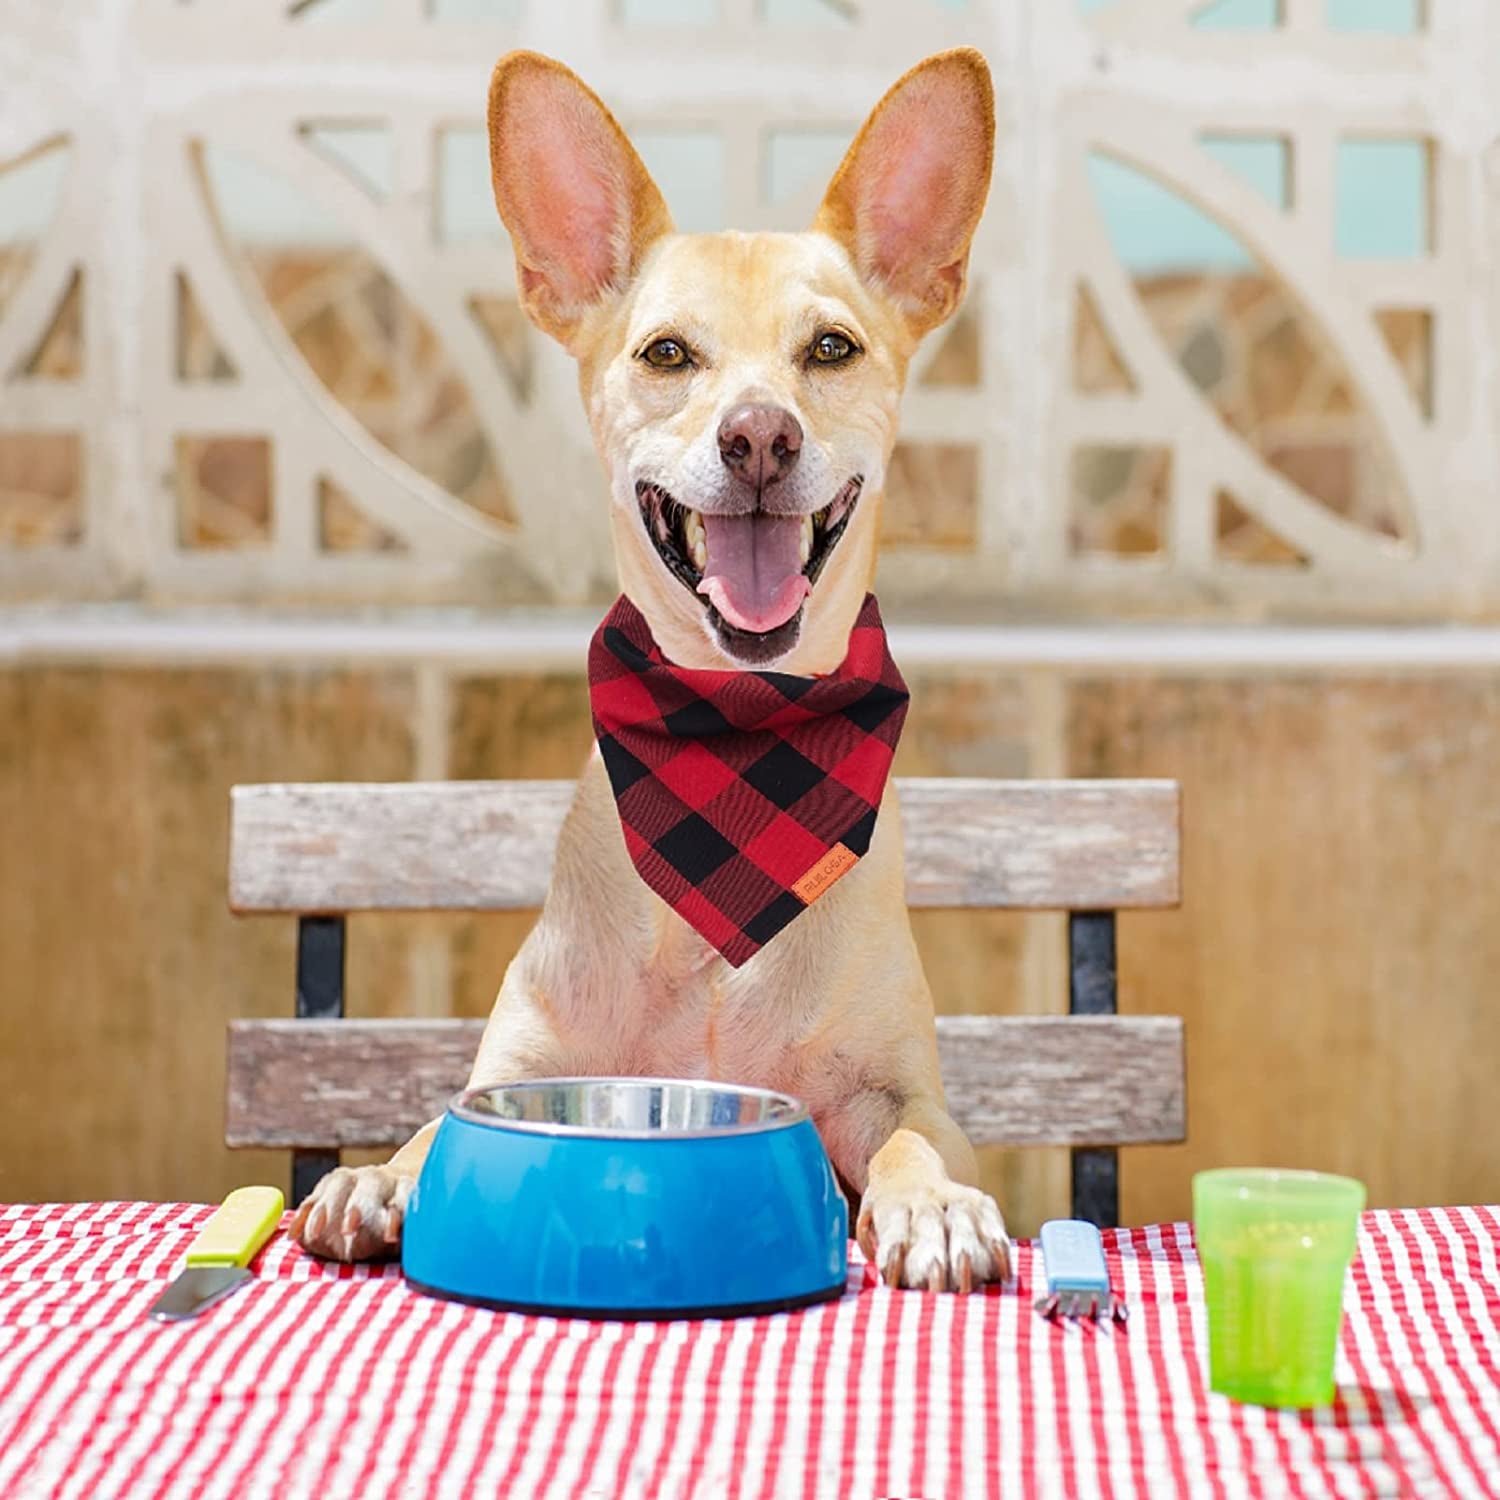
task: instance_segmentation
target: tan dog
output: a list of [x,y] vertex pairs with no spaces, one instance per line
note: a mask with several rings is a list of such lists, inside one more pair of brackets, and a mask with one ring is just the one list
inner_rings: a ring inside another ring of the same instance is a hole
[[[874,570],[880,501],[908,362],[920,338],[951,315],[963,295],[968,250],[987,192],[993,151],[993,99],[987,66],[977,51],[959,49],[928,59],[901,79],[875,109],[837,171],[810,233],[675,235],[661,194],[601,101],[561,64],[528,52],[504,57],[494,72],[488,116],[496,203],[515,246],[520,297],[531,319],[577,357],[583,402],[611,484],[610,516],[622,585],[668,658],[687,668],[766,666],[806,675],[837,669]],[[805,1099],[839,1175],[861,1198],[858,1239],[891,1284],[957,1290],[1007,1276],[1009,1247],[999,1209],[975,1187],[974,1153],[944,1109],[931,1000],[905,910],[900,817],[888,790],[869,852],[840,882],[737,971],[644,884],[629,860],[607,774],[595,751],[560,836],[552,885],[542,916],[505,975],[471,1078],[474,1085],[549,1075],[699,1076],[770,1087]],[[433,1121],[384,1166],[338,1170],[323,1181],[299,1212],[292,1231],[308,1249],[343,1261],[378,1256],[398,1242],[404,1206],[437,1125]]]

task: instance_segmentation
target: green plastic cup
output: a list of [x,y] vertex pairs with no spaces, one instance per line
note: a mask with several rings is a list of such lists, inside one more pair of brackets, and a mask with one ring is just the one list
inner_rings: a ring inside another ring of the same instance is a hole
[[1193,1182],[1195,1240],[1204,1274],[1209,1327],[1210,1389],[1237,1400],[1266,1406],[1302,1408],[1330,1404],[1335,1393],[1334,1366],[1341,1324],[1344,1277],[1354,1251],[1358,1221],[1366,1199],[1365,1185],[1353,1179],[1312,1172],[1248,1169],[1196,1173]]

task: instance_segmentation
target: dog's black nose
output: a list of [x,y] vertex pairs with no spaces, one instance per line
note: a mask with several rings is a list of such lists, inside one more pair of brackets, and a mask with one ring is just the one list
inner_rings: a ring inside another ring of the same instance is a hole
[[718,440],[722,460],[729,469],[758,490],[781,479],[795,466],[803,440],[802,428],[794,415],[783,408],[767,405],[747,404],[732,410],[720,424]]

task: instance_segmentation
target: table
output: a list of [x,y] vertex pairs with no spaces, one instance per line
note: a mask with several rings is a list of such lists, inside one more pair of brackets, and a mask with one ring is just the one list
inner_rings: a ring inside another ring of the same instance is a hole
[[1126,1329],[1047,1325],[1031,1311],[1038,1254],[1019,1245],[1019,1289],[968,1297],[885,1290],[853,1251],[848,1292],[839,1302],[793,1314],[738,1321],[630,1325],[504,1315],[427,1298],[408,1289],[395,1266],[342,1268],[313,1261],[279,1235],[259,1256],[257,1282],[191,1323],[152,1325],[143,1316],[209,1212],[206,1206],[128,1203],[0,1208],[0,1497],[269,1496],[765,1497],[1226,1495],[1500,1494],[1500,1210],[1475,1208],[1367,1213],[1349,1286],[1336,1405],[1309,1415],[1241,1407],[1206,1393],[1203,1288],[1188,1225],[1107,1233],[1109,1258],[1134,1314]]

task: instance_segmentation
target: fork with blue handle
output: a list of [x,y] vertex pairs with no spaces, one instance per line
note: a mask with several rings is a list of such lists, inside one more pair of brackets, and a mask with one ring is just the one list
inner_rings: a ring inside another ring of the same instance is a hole
[[1088,1317],[1098,1320],[1103,1314],[1123,1323],[1128,1315],[1124,1302],[1111,1291],[1099,1228],[1081,1220],[1051,1220],[1042,1225],[1040,1243],[1046,1274],[1046,1294],[1036,1301],[1036,1310],[1049,1319]]

